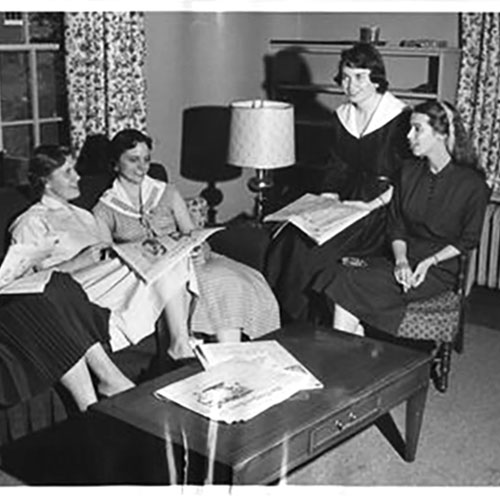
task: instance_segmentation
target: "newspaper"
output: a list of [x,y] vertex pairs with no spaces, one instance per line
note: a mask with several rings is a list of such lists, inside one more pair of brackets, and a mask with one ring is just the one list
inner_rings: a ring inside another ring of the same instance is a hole
[[0,294],[32,293],[37,292],[41,292],[50,278],[51,271],[47,271],[32,273],[36,266],[40,264],[45,258],[49,256],[53,249],[54,241],[48,240],[43,244],[30,244],[18,243],[10,245],[0,267]]
[[274,213],[267,215],[264,219],[265,222],[277,221],[284,221],[292,223],[300,229],[320,245],[321,245],[354,223],[367,215],[371,211],[325,195],[316,195],[308,193]]
[[166,271],[171,268],[214,233],[224,229],[222,226],[215,228],[206,228],[193,230],[190,235],[185,235],[175,238],[166,235],[161,237],[147,238],[141,241],[115,244],[112,247],[119,257],[142,278],[145,282],[149,283],[153,282],[157,279]]
[[250,361],[256,366],[265,364],[277,369],[296,373],[300,375],[304,378],[304,389],[314,389],[323,388],[323,384],[301,363],[287,350],[276,340],[256,341],[251,342],[219,343],[196,344],[193,349],[203,367],[207,369],[223,362],[231,360]]
[[202,372],[157,390],[154,395],[161,399],[167,399],[210,419],[230,424],[242,421],[247,421],[271,407],[282,402],[301,390],[305,388],[305,379],[301,374],[293,371],[280,370],[266,364],[260,365],[257,371],[253,362],[233,359],[216,365]]

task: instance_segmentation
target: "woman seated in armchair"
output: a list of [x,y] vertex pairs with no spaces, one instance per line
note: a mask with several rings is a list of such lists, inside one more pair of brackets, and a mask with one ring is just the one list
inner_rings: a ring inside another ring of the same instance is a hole
[[412,301],[429,298],[454,288],[459,265],[458,255],[474,248],[479,242],[488,196],[488,190],[483,173],[477,167],[475,158],[459,115],[450,103],[439,101],[428,101],[415,106],[411,116],[411,126],[408,138],[411,149],[416,157],[403,164],[389,209],[388,236],[392,246],[393,258],[368,258],[366,267],[343,267],[335,278],[326,288],[326,294],[334,304],[334,327],[352,333],[363,333],[362,323],[390,334],[396,334],[404,316],[407,304]]
[[[149,237],[190,233],[195,227],[184,200],[174,185],[153,179],[147,175],[151,158],[152,140],[139,130],[127,129],[116,134],[111,143],[111,155],[116,174],[116,178],[111,188],[103,194],[93,211],[98,220],[109,229],[114,241],[119,242],[139,241]],[[259,272],[250,267],[210,251],[209,243],[205,242],[192,255],[200,293],[192,317],[192,330],[217,337],[219,341],[239,341],[242,333],[251,338],[258,337],[280,327],[278,304],[268,284]]]
[[69,203],[79,196],[79,176],[75,169],[75,161],[69,149],[63,146],[41,145],[35,151],[30,164],[30,176],[34,190],[41,199],[15,220],[10,229],[13,242],[47,246],[47,255],[37,263],[38,269],[55,269],[69,273],[83,288],[92,302],[110,310],[109,326],[112,350],[115,351],[139,342],[154,332],[157,319],[163,312],[171,334],[170,346],[168,352],[175,359],[192,355],[188,340],[189,335],[188,314],[192,294],[197,294],[197,282],[189,259],[180,262],[161,279],[150,285],[145,283],[119,259],[108,252],[111,242],[109,232],[90,212]]
[[[43,290],[30,293],[8,295],[0,293],[0,407],[8,408],[47,390],[59,382],[69,391],[80,411],[84,411],[101,396],[110,396],[131,388],[135,385],[120,371],[108,356],[102,345],[109,343],[108,326],[109,311],[91,303],[80,286],[66,273],[54,272],[47,276],[47,282]],[[98,380],[95,388],[91,375]]]
[[392,190],[391,185],[397,174],[401,158],[410,156],[406,138],[409,126],[409,107],[389,91],[384,62],[381,55],[372,44],[358,43],[342,52],[334,81],[341,86],[347,100],[336,109],[331,120],[329,154],[325,161],[325,172],[320,189],[322,193],[335,193],[343,200],[354,200],[372,212],[322,245],[318,245],[290,223],[277,236],[269,250],[265,274],[278,298],[285,321],[316,319],[313,298],[321,297],[325,286],[332,280],[340,265],[341,258],[347,255],[358,257],[381,254],[385,251],[384,242],[386,219],[386,206],[391,198]]

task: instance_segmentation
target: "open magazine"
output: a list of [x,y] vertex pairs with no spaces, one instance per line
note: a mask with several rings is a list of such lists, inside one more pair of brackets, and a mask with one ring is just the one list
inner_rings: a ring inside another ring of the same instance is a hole
[[305,380],[299,373],[280,370],[264,363],[256,370],[253,362],[232,359],[218,364],[206,370],[182,380],[168,385],[155,391],[154,395],[160,399],[168,399],[205,417],[215,421],[220,421],[230,424],[235,422],[246,421],[263,412],[273,406],[284,401],[305,388]]
[[200,343],[195,345],[194,351],[199,361],[205,369],[215,366],[220,363],[232,360],[238,360],[251,361],[256,365],[267,364],[277,369],[300,374],[304,377],[306,383],[304,389],[313,389],[322,388],[323,384],[301,363],[286,349],[277,340],[258,340],[251,342]]
[[197,344],[194,351],[204,367],[205,371],[166,386],[155,391],[154,395],[160,399],[167,399],[210,419],[230,423],[248,420],[303,390],[324,388],[323,384],[278,342],[273,340],[238,343],[221,343]]
[[176,265],[180,260],[188,255],[195,248],[200,245],[209,237],[213,234],[223,229],[223,227],[207,228],[193,230],[190,235],[184,235],[177,238],[170,236],[147,238],[142,241],[114,244],[113,248],[120,258],[131,268],[138,273],[141,278],[148,283],[153,282],[161,276],[161,274]]
[[320,245],[321,245],[348,227],[367,215],[371,211],[339,200],[329,196],[321,195],[316,195],[308,193],[281,209],[271,214],[267,215],[264,219],[265,222],[280,221],[290,222],[296,226]]
[[53,249],[54,240],[49,240],[43,244],[30,244],[18,243],[10,245],[0,267],[0,294],[9,294],[42,292],[50,277],[52,271],[46,271],[33,273],[34,268],[49,255]]

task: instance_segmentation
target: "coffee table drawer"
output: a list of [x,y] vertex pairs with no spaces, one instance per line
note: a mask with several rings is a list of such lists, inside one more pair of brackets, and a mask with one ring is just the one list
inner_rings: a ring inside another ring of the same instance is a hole
[[373,421],[380,411],[378,403],[379,398],[375,395],[368,399],[355,404],[331,417],[324,420],[311,430],[309,438],[309,451],[310,455],[314,455],[323,449],[328,447],[337,439],[341,436],[344,437],[349,434],[350,429],[354,430],[366,421]]

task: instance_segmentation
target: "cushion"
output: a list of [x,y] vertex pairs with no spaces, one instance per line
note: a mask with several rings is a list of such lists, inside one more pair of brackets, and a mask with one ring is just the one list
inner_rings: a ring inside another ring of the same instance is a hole
[[422,340],[432,340],[438,342],[452,342],[458,330],[460,311],[460,295],[452,291],[448,291],[429,299],[411,302],[408,306],[402,322],[398,330],[397,337]]
[[31,203],[29,197],[16,188],[12,187],[2,187],[0,190],[0,262],[2,261],[8,245],[8,228],[15,218],[29,207]]

